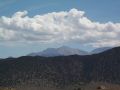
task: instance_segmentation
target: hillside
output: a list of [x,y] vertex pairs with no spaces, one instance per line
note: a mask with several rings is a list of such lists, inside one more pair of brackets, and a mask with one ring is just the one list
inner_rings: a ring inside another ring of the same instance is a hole
[[82,56],[76,55],[68,56],[48,57],[44,57],[34,56],[36,57],[29,56],[25,56],[17,58],[11,58],[0,60],[0,86],[6,87],[25,86],[30,86],[53,87],[57,87],[61,88],[77,84],[82,85],[86,84],[92,81],[97,82],[105,82],[115,84],[120,84],[120,47],[117,47],[99,54]]

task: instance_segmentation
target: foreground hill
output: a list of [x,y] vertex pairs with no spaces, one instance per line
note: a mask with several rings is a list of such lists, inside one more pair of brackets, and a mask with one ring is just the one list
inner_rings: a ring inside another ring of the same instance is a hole
[[7,87],[26,86],[30,86],[37,87],[35,86],[48,87],[66,87],[74,85],[83,85],[88,83],[92,81],[97,82],[104,82],[116,84],[120,84],[120,47],[117,47],[99,54],[82,56],[76,55],[68,56],[48,57],[41,57],[37,56],[33,57],[31,56],[27,56],[16,58],[9,58],[2,60],[0,60],[0,86]]

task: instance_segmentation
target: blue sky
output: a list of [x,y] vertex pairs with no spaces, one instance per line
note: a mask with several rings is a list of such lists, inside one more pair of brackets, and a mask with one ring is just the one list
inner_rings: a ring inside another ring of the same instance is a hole
[[[86,17],[91,21],[98,22],[103,24],[107,23],[109,27],[109,21],[112,22],[113,25],[119,29],[119,25],[115,24],[118,23],[120,23],[120,0],[81,0],[0,0],[0,18],[4,17],[11,18],[11,16],[17,12],[23,12],[25,9],[28,13],[27,16],[31,17],[31,18],[37,15],[43,15],[48,13],[66,11],[64,12],[68,12],[68,16],[71,9],[75,8],[78,11],[84,11],[85,13],[85,17]],[[74,40],[76,41],[68,42],[69,41],[62,43],[45,43],[39,42],[41,43],[36,43],[32,42],[32,44],[26,43],[21,42],[23,43],[14,42],[10,40],[5,41],[5,40],[0,39],[0,57],[17,56],[25,55],[29,53],[34,52],[40,51],[46,48],[51,47],[58,47],[64,45],[70,46],[71,47],[78,48],[86,50],[90,50],[94,48],[96,48],[86,44],[77,43],[79,42],[79,39]],[[116,47],[116,44],[113,44],[113,41],[111,41],[109,43],[105,44],[106,46],[110,43],[114,46],[115,45]],[[117,47],[119,45],[117,41],[118,41],[119,41],[119,37],[115,36],[117,37],[117,40],[114,38],[115,39],[117,43]],[[107,40],[109,37],[109,41],[111,39],[108,35]],[[4,35],[8,35],[9,37],[9,33]],[[102,38],[100,37],[98,37],[98,39],[101,38],[102,41]],[[1,27],[3,28],[1,29],[5,28],[6,27]],[[106,37],[103,39],[106,40]],[[0,38],[4,38],[2,36]],[[3,29],[2,32],[4,32]],[[5,30],[7,31],[6,28]],[[110,29],[113,30],[115,29]],[[73,11],[75,11],[74,9]],[[2,24],[0,25],[2,26]],[[4,34],[0,34],[2,35]],[[111,38],[113,39],[113,37]]]
[[119,10],[120,5],[120,1],[118,0],[112,1],[114,0],[88,0],[90,1],[86,0],[73,0],[75,1],[71,0],[72,1],[68,0],[59,0],[61,1],[55,0],[0,0],[0,16],[9,16],[18,11],[26,10],[30,12],[29,13],[30,16],[38,14],[42,14],[50,12],[58,11],[69,10],[72,8],[75,8],[80,10],[84,10],[87,14],[88,17],[94,20],[100,21],[103,22],[108,21],[112,21],[116,22],[120,21],[119,17],[120,15],[120,8]]

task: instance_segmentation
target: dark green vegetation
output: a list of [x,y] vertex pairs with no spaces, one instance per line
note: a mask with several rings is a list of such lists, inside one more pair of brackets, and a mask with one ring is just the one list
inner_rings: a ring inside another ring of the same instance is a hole
[[[80,56],[76,55],[70,56],[48,57],[33,57],[27,56],[16,58],[9,58],[2,60],[0,60],[0,86],[4,88],[4,87],[8,87],[13,89],[13,90],[17,88],[17,90],[60,90],[58,89],[67,90],[83,90],[83,87],[84,89],[86,85],[92,81],[97,82],[105,82],[109,83],[116,84],[120,85],[120,47],[117,47],[99,54],[94,55]],[[26,88],[30,87],[29,88],[29,89]]]

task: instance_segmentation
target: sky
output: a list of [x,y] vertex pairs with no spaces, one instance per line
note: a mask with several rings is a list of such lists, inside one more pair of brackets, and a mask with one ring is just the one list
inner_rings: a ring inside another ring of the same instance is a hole
[[75,48],[78,48],[84,50],[89,51],[95,48],[104,47],[111,47],[120,46],[120,35],[119,37],[120,31],[120,0],[66,0],[0,0],[0,58],[4,58],[12,56],[15,57],[26,55],[32,52],[38,52],[47,48],[53,47],[68,46]]

